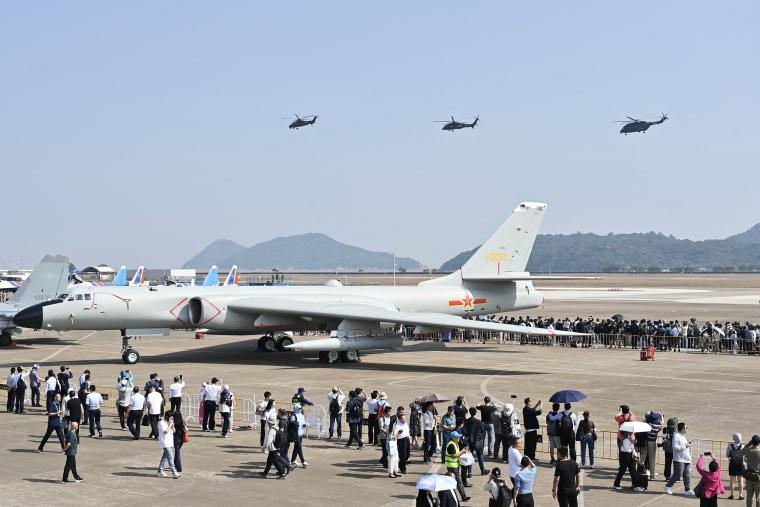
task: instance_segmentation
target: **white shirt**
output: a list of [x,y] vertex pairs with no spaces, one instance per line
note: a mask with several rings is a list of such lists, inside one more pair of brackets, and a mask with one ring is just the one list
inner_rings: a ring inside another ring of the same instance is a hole
[[52,391],[56,390],[57,384],[58,384],[57,379],[55,376],[53,376],[46,379],[45,383],[46,387],[46,391]]
[[263,401],[258,402],[256,412],[259,416],[260,420],[263,421],[266,419],[266,407],[269,401],[265,400],[261,400]]
[[435,416],[432,410],[429,410],[423,413],[423,426],[425,430],[431,430],[435,429]]
[[510,446],[508,453],[508,457],[509,461],[508,470],[509,476],[514,479],[516,475],[521,469],[521,464],[522,456],[519,450],[515,446]]
[[620,447],[621,452],[632,453],[634,450],[634,445],[629,437],[622,439],[621,445],[621,449]]
[[409,425],[405,422],[403,423],[397,420],[394,430],[398,439],[410,437]]
[[173,436],[174,428],[169,432],[169,424],[166,420],[161,420],[158,425],[159,432],[159,436],[158,440],[161,448],[173,448],[174,446]]
[[103,403],[103,399],[99,392],[92,392],[87,395],[86,400],[89,410],[100,410]]
[[378,410],[378,406],[379,400],[370,398],[367,402],[367,407],[369,415],[370,414],[376,414]]
[[85,383],[86,379],[86,374],[82,373],[84,374],[81,374],[78,380],[78,382],[79,386],[81,386]]
[[133,394],[130,400],[130,404],[131,410],[136,411],[142,411],[144,407],[145,402],[145,398],[140,392]]
[[221,390],[220,386],[214,384],[210,384],[205,387],[204,391],[204,395],[203,397],[204,401],[215,401],[219,394]]
[[300,412],[296,414],[296,418],[299,426],[298,433],[298,435],[302,437],[305,434],[307,426],[306,421],[302,413],[301,414]]
[[146,400],[148,404],[149,414],[152,415],[160,415],[161,411],[161,404],[163,401],[161,394],[155,391],[148,394]]
[[692,459],[691,457],[690,448],[687,447],[688,443],[687,437],[679,432],[676,432],[673,436],[673,461],[685,463],[691,463]]
[[181,397],[182,393],[182,390],[185,386],[186,385],[184,381],[174,383],[170,385],[169,393],[171,398],[174,398]]
[[14,373],[14,374],[10,375],[7,380],[7,387],[10,389],[15,389],[17,385],[18,379],[18,374]]

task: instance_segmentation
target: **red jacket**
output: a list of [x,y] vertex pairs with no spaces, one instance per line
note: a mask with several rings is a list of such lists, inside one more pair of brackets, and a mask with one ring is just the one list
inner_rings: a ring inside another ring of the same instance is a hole
[[719,461],[715,460],[718,466],[717,470],[714,473],[704,469],[704,455],[701,455],[698,460],[696,466],[698,471],[702,478],[701,480],[704,490],[704,498],[709,499],[726,492],[721,480],[721,469]]

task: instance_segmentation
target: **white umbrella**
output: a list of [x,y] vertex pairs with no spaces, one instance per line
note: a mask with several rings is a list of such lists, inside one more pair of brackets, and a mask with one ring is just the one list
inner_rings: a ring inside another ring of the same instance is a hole
[[416,486],[417,489],[435,492],[454,489],[457,487],[457,483],[455,479],[449,476],[435,474],[437,475],[424,475],[417,481]]
[[635,433],[648,432],[652,429],[650,425],[646,423],[639,421],[629,421],[623,423],[619,428],[619,430],[624,432]]

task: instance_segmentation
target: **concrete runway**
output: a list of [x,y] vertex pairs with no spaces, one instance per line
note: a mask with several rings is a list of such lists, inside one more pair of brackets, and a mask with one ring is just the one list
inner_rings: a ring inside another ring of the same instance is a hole
[[[598,429],[614,430],[613,417],[619,404],[627,402],[638,416],[654,408],[688,422],[692,438],[728,439],[737,430],[748,436],[758,431],[756,422],[760,416],[756,357],[711,356],[675,353],[659,354],[656,362],[640,362],[636,351],[575,349],[555,347],[494,345],[411,343],[405,352],[366,354],[361,364],[326,366],[307,353],[256,353],[256,341],[250,337],[210,337],[196,341],[191,333],[181,332],[168,337],[145,338],[133,345],[142,353],[143,362],[131,368],[141,386],[153,370],[167,380],[182,372],[191,393],[202,380],[221,375],[239,398],[260,397],[264,390],[272,390],[276,399],[288,400],[299,386],[305,386],[312,401],[326,406],[325,395],[332,385],[339,384],[346,392],[355,386],[386,391],[393,406],[432,391],[452,397],[462,393],[473,404],[487,393],[505,402],[511,394],[546,399],[556,390],[568,388],[584,391],[590,398],[577,408],[590,410]],[[421,474],[439,469],[422,465],[420,452],[413,451],[409,473],[400,479],[389,479],[376,462],[380,451],[368,447],[361,451],[344,449],[340,443],[309,439],[304,453],[311,467],[294,471],[286,481],[264,480],[256,476],[265,463],[256,432],[234,432],[232,438],[222,440],[215,434],[201,433],[197,423],[190,423],[191,441],[183,447],[184,476],[178,480],[155,478],[161,449],[152,441],[133,442],[118,427],[115,417],[106,416],[103,440],[83,438],[78,459],[84,484],[59,484],[64,457],[56,452],[56,441],[49,442],[44,455],[34,452],[45,429],[45,419],[37,409],[23,416],[0,413],[0,453],[5,463],[0,488],[4,506],[43,502],[67,505],[110,505],[158,501],[165,505],[227,503],[278,503],[284,505],[411,505],[416,492],[413,484]],[[41,363],[45,368],[68,364],[77,375],[85,368],[91,369],[95,385],[112,386],[121,367],[118,332],[47,334],[27,332],[15,348],[0,349],[0,363],[6,373],[11,365]],[[611,491],[614,462],[601,459],[596,470],[585,473],[582,505],[628,506],[647,505],[686,505],[694,500],[662,495],[663,481],[651,481],[649,494]],[[555,505],[550,497],[551,468],[541,465],[535,491],[538,506]],[[480,476],[475,476],[470,505],[487,505]]]

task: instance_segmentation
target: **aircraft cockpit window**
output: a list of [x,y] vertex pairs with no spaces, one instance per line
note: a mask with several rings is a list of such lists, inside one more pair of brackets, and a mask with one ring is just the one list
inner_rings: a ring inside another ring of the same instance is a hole
[[89,301],[91,300],[91,294],[87,293],[88,294],[84,294],[84,300]]
[[74,301],[75,297],[74,299],[74,295],[73,295],[69,297],[68,300],[69,301]]
[[81,294],[77,294],[76,296],[76,300],[79,301],[83,300],[83,295]]
[[68,294],[67,294],[63,293],[65,294],[60,294],[57,298],[57,299],[66,300],[68,296]]

